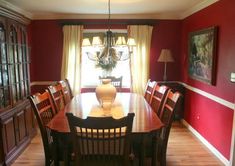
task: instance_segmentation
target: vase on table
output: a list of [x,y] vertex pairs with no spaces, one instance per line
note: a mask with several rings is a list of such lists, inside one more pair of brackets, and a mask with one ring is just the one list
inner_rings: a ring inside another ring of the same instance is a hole
[[99,102],[101,107],[105,110],[110,110],[111,107],[114,100],[115,100],[116,94],[116,89],[111,83],[111,79],[102,79],[102,84],[100,84],[100,85],[96,87],[96,95],[97,99]]

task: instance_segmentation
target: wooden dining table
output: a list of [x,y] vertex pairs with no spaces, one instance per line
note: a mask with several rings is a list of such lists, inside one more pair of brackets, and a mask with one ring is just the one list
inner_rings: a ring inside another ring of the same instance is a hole
[[[134,116],[133,123],[132,132],[133,138],[137,136],[141,139],[141,149],[140,160],[139,165],[144,165],[145,151],[145,145],[146,139],[150,133],[159,131],[163,127],[163,123],[161,121],[146,101],[143,96],[133,93],[117,93],[116,97],[110,109],[103,109],[100,105],[96,97],[96,93],[82,93],[77,95],[65,106],[64,110],[59,111],[47,125],[48,128],[51,129],[53,139],[55,143],[64,140],[68,140],[68,136],[70,135],[70,131],[69,126],[66,115],[66,112],[70,112],[79,117],[85,119],[89,116],[96,117],[100,117],[111,116],[117,119],[127,115],[129,113],[135,113],[135,118]],[[67,143],[64,143],[66,148]]]

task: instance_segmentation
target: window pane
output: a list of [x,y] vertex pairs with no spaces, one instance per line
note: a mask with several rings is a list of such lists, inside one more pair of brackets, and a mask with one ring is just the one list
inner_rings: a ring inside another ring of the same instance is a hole
[[12,86],[12,93],[13,99],[13,103],[16,103],[17,96],[15,95],[17,95],[16,92],[16,85],[14,83]]
[[10,98],[9,93],[9,88],[8,87],[4,89],[4,101],[5,101],[4,105],[6,106],[10,104],[9,96]]
[[110,72],[97,67],[96,66],[96,62],[89,59],[86,53],[86,49],[83,49],[82,60],[82,75],[81,80],[82,78],[82,87],[92,87],[96,86],[100,83],[99,76],[103,77],[104,76],[113,76],[118,77],[123,76],[123,79],[122,86],[125,87],[129,88],[130,86],[130,70],[129,59],[124,61],[118,61],[116,67]]
[[3,108],[4,106],[4,97],[3,92],[4,94],[3,89],[4,88],[0,88],[0,108]]
[[[82,74],[81,79],[82,87],[94,87],[100,84],[99,76],[103,77],[106,76],[111,76],[118,77],[122,76],[123,78],[122,86],[125,87],[129,88],[130,86],[130,70],[129,59],[124,61],[118,61],[116,67],[110,72],[111,71],[106,71],[96,66],[96,61],[90,60],[87,53],[92,53],[88,55],[93,55],[97,53],[100,53],[100,48],[91,46],[92,47],[83,47],[82,50],[82,65],[81,72]],[[104,44],[105,42],[106,30],[85,30],[84,35],[83,33],[83,38],[89,38],[91,44],[94,36],[99,36]],[[112,30],[114,42],[114,44],[118,37],[118,36],[122,36],[126,38],[127,36],[127,31],[125,30]],[[117,50],[123,52],[123,56],[127,55],[127,47],[118,47]]]
[[5,43],[1,43],[1,48],[0,52],[2,64],[7,63],[6,52],[6,44]]
[[83,53],[82,58],[82,69],[81,73],[82,73],[81,81],[82,79],[81,83],[82,81],[82,87],[93,87],[98,85],[99,83],[99,76],[103,75],[102,74],[102,70],[101,69],[96,67],[96,65],[95,61],[89,60],[85,53],[84,55]]
[[3,86],[2,75],[3,75],[2,72],[2,65],[0,65],[0,87]]
[[123,76],[122,81],[123,88],[124,87],[130,88],[130,66],[129,61],[130,63],[129,58],[128,60],[122,61],[118,61],[116,68],[113,69],[112,74],[113,76],[118,77]]
[[8,72],[7,65],[3,65],[2,68],[3,69],[2,73],[3,85],[6,86],[8,85]]

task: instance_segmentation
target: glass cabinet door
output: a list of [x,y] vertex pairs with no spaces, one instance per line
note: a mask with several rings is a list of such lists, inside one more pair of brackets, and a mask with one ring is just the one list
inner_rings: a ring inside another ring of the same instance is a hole
[[9,83],[9,75],[8,71],[9,67],[9,64],[7,60],[7,48],[6,39],[5,26],[3,22],[0,18],[0,110],[5,107],[8,107],[6,106],[10,105],[10,100]]
[[27,42],[26,37],[27,39],[26,32],[26,31],[22,29],[21,34],[21,39],[22,47],[21,45],[22,59],[22,64],[23,80],[22,86],[23,88],[24,96],[26,97],[30,94],[29,89],[29,75],[28,70],[29,70],[28,66],[29,68],[29,64],[28,51]]
[[0,111],[6,108],[6,107],[13,106],[19,102],[24,100],[30,95],[29,80],[29,60],[28,56],[27,37],[26,27],[20,25],[14,21],[10,21],[6,22],[5,19],[0,16]]
[[18,71],[18,67],[17,63],[18,63],[17,57],[18,53],[17,46],[17,32],[15,27],[14,26],[10,26],[10,35],[9,40],[10,38],[9,45],[9,63],[11,64],[10,68],[11,78],[12,96],[13,100],[13,104],[17,102],[19,99],[19,87],[18,83],[19,79]]
[[12,82],[12,87],[13,103],[15,103],[20,100],[24,99],[26,97],[25,92],[24,82],[23,71],[23,63],[24,65],[23,58],[23,54],[22,49],[23,45],[22,40],[22,29],[13,25],[9,28],[11,29],[10,34],[10,46],[9,44],[10,52],[10,61],[12,64],[11,70]]
[[9,71],[10,69],[11,81],[11,86],[12,98],[13,104],[18,102],[19,100],[26,99],[29,94],[30,94],[29,89],[29,76],[28,72],[29,68],[28,67],[29,63],[28,54],[27,42],[26,29],[23,28],[25,27],[18,27],[13,24],[11,26],[10,24],[9,43],[9,62],[11,65]]

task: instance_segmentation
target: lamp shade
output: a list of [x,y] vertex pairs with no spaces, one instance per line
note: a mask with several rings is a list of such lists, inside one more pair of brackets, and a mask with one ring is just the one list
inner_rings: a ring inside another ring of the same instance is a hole
[[233,71],[231,74],[230,81],[234,83],[235,83],[235,73]]
[[91,45],[89,38],[84,38],[82,42],[82,46],[84,47],[88,46],[92,46]]
[[125,45],[126,45],[126,40],[124,36],[119,36],[116,42],[116,45],[120,46]]
[[102,45],[102,41],[101,41],[100,37],[96,36],[94,38],[93,36],[92,45],[94,46],[98,46]]
[[168,49],[163,49],[162,48],[161,53],[158,59],[158,62],[174,62],[174,60],[170,50]]
[[130,46],[135,46],[136,44],[134,38],[128,38],[127,45]]

